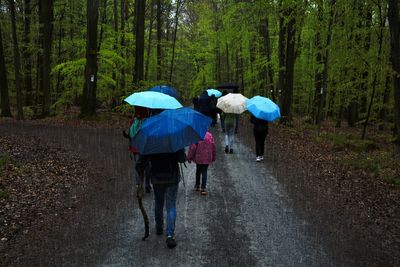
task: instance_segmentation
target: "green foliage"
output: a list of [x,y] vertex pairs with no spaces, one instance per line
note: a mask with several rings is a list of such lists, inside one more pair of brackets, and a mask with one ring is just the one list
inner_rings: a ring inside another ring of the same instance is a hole
[[0,168],[4,168],[3,167],[10,162],[10,158],[8,156],[4,155],[0,155]]
[[4,198],[8,198],[10,194],[7,190],[3,189],[0,188],[0,199]]
[[363,140],[354,136],[350,134],[333,133],[329,133],[325,132],[320,135],[320,138],[327,140],[331,142],[337,150],[349,149],[356,152],[370,151],[376,148],[376,144],[371,140],[367,140],[365,139]]
[[400,176],[387,176],[383,178],[385,179],[384,180],[389,183],[394,185],[400,187]]

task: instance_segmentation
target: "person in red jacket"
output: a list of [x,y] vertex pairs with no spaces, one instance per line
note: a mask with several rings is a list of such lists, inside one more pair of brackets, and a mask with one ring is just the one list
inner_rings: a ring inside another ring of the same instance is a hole
[[[192,160],[196,165],[196,177],[195,190],[200,192],[203,196],[208,194],[206,189],[207,179],[207,173],[208,167],[211,163],[215,161],[216,157],[216,148],[215,144],[214,139],[211,133],[207,131],[204,139],[195,144],[192,144],[189,148],[187,159],[190,164]],[[201,190],[200,187],[200,175],[201,177]]]

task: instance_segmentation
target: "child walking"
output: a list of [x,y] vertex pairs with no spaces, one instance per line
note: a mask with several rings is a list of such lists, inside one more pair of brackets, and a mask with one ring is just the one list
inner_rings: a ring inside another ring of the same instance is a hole
[[[196,165],[196,181],[194,189],[197,191],[200,191],[201,195],[207,195],[208,193],[206,189],[207,181],[207,172],[209,164],[215,161],[216,155],[216,148],[213,136],[208,130],[204,138],[204,139],[195,144],[192,144],[189,148],[187,159],[190,164],[192,160]],[[200,186],[200,175],[201,177],[201,189]]]

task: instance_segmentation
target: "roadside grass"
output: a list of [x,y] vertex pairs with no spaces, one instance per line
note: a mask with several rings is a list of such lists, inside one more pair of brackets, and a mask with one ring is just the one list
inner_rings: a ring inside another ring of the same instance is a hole
[[400,187],[400,176],[385,176],[383,179],[387,182],[394,185],[398,187]]
[[350,150],[354,152],[359,152],[359,153],[367,151],[371,151],[377,149],[378,147],[376,143],[372,140],[366,139],[361,139],[351,134],[323,132],[317,139],[330,141],[334,146],[334,150],[340,151],[346,149]]
[[4,189],[0,189],[0,199],[6,198],[10,196],[8,195],[10,195],[8,191]]

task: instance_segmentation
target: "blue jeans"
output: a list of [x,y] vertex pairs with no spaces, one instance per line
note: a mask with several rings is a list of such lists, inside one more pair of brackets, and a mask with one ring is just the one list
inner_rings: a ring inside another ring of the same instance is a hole
[[155,205],[154,211],[155,213],[155,222],[157,228],[162,228],[164,224],[163,214],[164,202],[165,202],[166,209],[167,213],[167,217],[166,221],[167,225],[166,232],[167,236],[173,236],[175,231],[176,211],[176,202],[177,198],[178,184],[153,184]]
[[207,180],[207,170],[209,165],[207,164],[196,164],[196,186],[199,186],[200,184],[200,176],[202,177],[201,182],[201,188],[206,188]]

